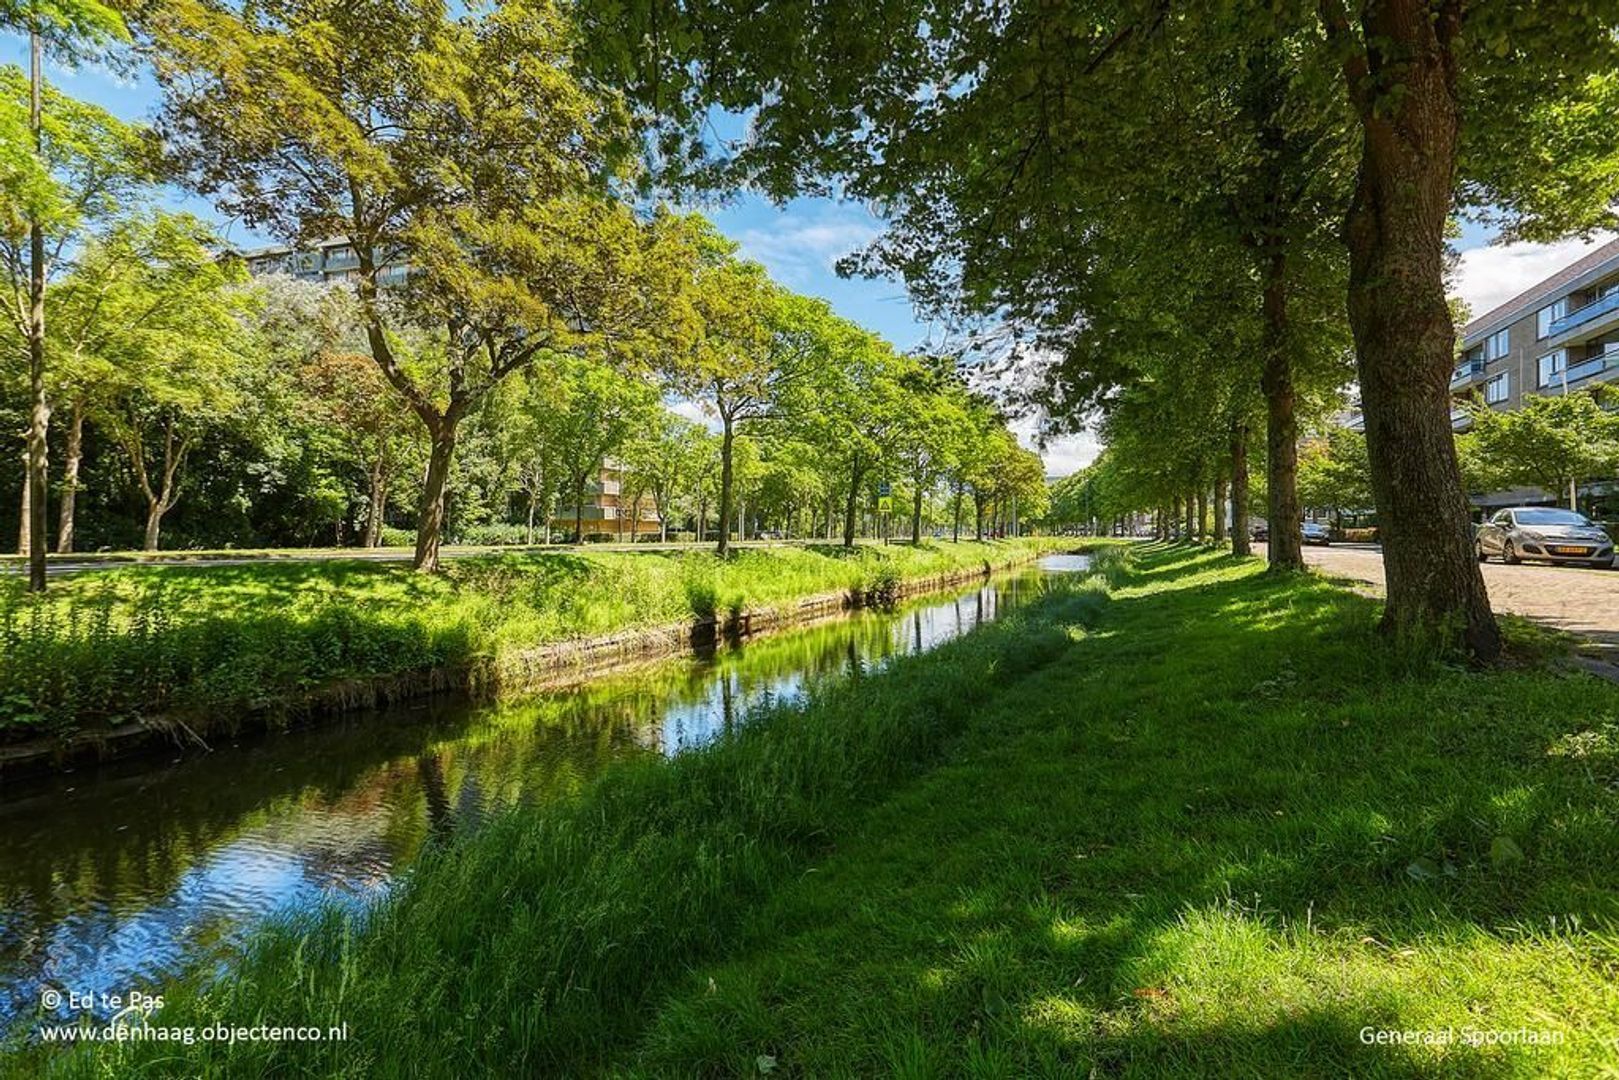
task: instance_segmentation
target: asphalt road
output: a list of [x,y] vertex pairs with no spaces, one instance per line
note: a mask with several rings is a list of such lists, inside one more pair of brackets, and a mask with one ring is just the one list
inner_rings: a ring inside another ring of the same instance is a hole
[[[1526,617],[1606,644],[1619,645],[1619,570],[1604,570],[1528,563],[1512,566],[1490,561],[1482,566],[1493,609]],[[1328,574],[1363,581],[1379,592],[1385,584],[1381,548],[1368,544],[1336,544],[1329,547],[1305,546],[1306,563]]]

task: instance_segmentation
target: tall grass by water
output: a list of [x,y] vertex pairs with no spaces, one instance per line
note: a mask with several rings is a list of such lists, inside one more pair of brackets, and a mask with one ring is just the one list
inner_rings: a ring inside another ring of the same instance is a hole
[[744,913],[826,851],[839,831],[865,808],[942,757],[979,709],[1014,681],[1061,655],[1075,628],[1099,618],[1107,595],[1094,579],[1067,585],[1031,619],[1017,613],[929,653],[902,659],[879,674],[812,686],[804,703],[766,708],[716,744],[670,759],[639,759],[610,768],[575,801],[518,809],[426,857],[396,895],[357,922],[339,910],[267,928],[244,962],[218,981],[203,980],[170,992],[161,1023],[205,1025],[231,1016],[319,1025],[348,1023],[356,1037],[344,1044],[197,1046],[182,1053],[149,1045],[97,1049],[51,1063],[66,1073],[110,1069],[124,1076],[176,1069],[198,1074],[259,1075],[285,1070],[307,1075],[523,1075],[571,1073],[635,1027],[646,1006],[696,960],[720,952]]
[[149,565],[124,567],[57,579],[43,599],[26,595],[17,578],[0,580],[0,741],[114,726],[142,717],[216,718],[284,702],[334,682],[482,667],[497,671],[504,657],[533,646],[792,603],[813,594],[881,592],[901,580],[1010,565],[1041,549],[1039,540],[983,543],[747,549],[723,561],[706,552],[559,552],[498,554],[453,560],[442,575],[418,575],[401,565],[353,561],[270,562],[245,565]]

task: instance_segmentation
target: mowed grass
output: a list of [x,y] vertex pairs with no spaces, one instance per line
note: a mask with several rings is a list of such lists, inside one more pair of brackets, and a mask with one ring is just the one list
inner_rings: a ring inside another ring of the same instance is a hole
[[[1233,1076],[1599,1075],[1619,1067],[1619,687],[1544,665],[1545,637],[1514,629],[1518,665],[1482,672],[1378,640],[1375,603],[1315,577],[1268,578],[1257,564],[1194,548],[1146,548],[1109,591],[1081,582],[969,637],[758,717],[712,749],[611,770],[572,804],[519,810],[429,859],[363,929],[339,919],[276,928],[221,982],[172,991],[162,1023],[351,1023],[349,1043],[122,1048],[16,1057],[17,1067],[72,1075]],[[1449,1033],[1445,1044],[1369,1045],[1377,1030]]]
[[[751,912],[727,960],[700,967],[612,1060],[617,1070],[648,1075],[756,1075],[761,1061],[788,1075],[1057,1076],[1600,1075],[1619,1069],[1619,688],[1587,676],[1534,670],[1484,672],[1398,655],[1374,637],[1375,604],[1316,579],[1269,580],[1256,565],[1184,549],[1150,554],[1094,632],[977,713],[955,758],[882,804],[817,869]],[[1377,1030],[1440,1032],[1451,1044],[1368,1045]],[[1519,1045],[1490,1044],[1491,1032],[1509,1032]],[[1558,1045],[1525,1045],[1545,1031]]]
[[497,682],[504,658],[533,646],[791,603],[807,595],[870,589],[906,579],[1009,565],[1051,545],[1050,540],[983,543],[748,548],[723,561],[706,551],[562,552],[496,554],[452,560],[439,575],[419,575],[404,565],[352,560],[213,566],[207,564],[131,566],[56,579],[43,601],[24,596],[19,577],[0,581],[0,737],[71,731],[171,711],[198,714],[258,706],[338,680],[410,674],[439,668],[479,666]]

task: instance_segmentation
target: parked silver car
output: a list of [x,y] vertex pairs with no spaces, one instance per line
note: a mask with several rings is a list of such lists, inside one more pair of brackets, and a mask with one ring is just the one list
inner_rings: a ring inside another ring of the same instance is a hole
[[1510,565],[1526,558],[1562,563],[1572,562],[1600,568],[1611,567],[1614,557],[1614,542],[1603,529],[1581,514],[1569,510],[1544,507],[1518,507],[1500,510],[1479,527],[1476,538],[1477,555],[1481,562],[1495,555]]
[[1322,523],[1311,521],[1305,521],[1302,525],[1302,537],[1303,543],[1324,546],[1331,545],[1331,534],[1328,526]]

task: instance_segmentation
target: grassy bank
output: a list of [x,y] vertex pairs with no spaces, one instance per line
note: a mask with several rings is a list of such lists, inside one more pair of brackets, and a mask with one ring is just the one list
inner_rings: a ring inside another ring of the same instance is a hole
[[117,725],[144,716],[214,717],[276,702],[334,682],[479,667],[498,672],[505,657],[540,645],[787,604],[808,595],[872,590],[907,579],[1010,565],[1051,541],[983,543],[747,549],[724,561],[699,551],[513,553],[456,559],[438,576],[417,575],[403,565],[356,561],[130,566],[60,579],[42,601],[25,595],[18,579],[0,581],[0,741]]
[[[940,758],[997,693],[1067,649],[1067,624],[1094,618],[1106,597],[1095,587],[1066,596],[1031,623],[1014,614],[920,657],[896,663],[882,675],[810,687],[804,708],[781,708],[702,752],[612,767],[575,802],[507,816],[420,861],[397,901],[375,911],[357,937],[339,919],[267,931],[236,975],[199,997],[177,993],[163,1011],[162,1022],[208,1024],[214,1016],[343,1016],[364,1042],[292,1047],[296,1072],[399,1075],[427,1069],[441,1075],[565,1074],[636,1031],[647,1009],[697,961],[717,954],[751,909],[809,865],[872,804]],[[110,1066],[120,1075],[150,1070],[249,1075],[289,1066],[271,1047],[242,1045],[189,1051],[182,1065],[161,1047],[126,1047],[127,1059],[114,1061],[99,1050],[58,1064],[67,1071]]]
[[[1518,667],[1484,672],[1390,648],[1374,636],[1375,603],[1316,578],[1270,579],[1259,565],[1193,549],[1149,550],[1111,592],[1080,586],[881,675],[827,689],[800,710],[774,711],[708,751],[615,771],[562,810],[519,811],[429,859],[362,933],[336,921],[266,933],[248,962],[211,989],[171,995],[163,1023],[350,1023],[350,1043],[124,1048],[51,1059],[62,1074],[367,1075],[513,1074],[1043,1076],[1590,1075],[1619,1064],[1619,688],[1544,666],[1545,636],[1514,631]],[[1367,1044],[1362,1031],[1451,1031],[1450,1043]]]

